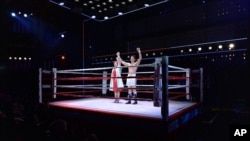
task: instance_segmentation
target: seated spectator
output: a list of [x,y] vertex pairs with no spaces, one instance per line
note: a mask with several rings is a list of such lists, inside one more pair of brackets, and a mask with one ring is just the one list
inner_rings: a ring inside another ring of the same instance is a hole
[[99,140],[96,134],[94,133],[92,133],[88,135],[85,141],[99,141]]
[[47,141],[67,141],[68,139],[67,125],[67,121],[66,121],[62,119],[57,119],[53,121],[52,121],[51,125],[50,123],[49,132],[47,137]]

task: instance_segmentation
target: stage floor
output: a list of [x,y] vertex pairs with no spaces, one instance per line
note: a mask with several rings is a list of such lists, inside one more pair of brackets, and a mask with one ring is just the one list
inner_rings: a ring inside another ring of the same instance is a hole
[[[161,112],[161,107],[156,107],[153,105],[153,101],[138,101],[138,104],[134,105],[135,104],[126,104],[127,100],[123,99],[120,99],[120,103],[114,103],[114,99],[104,98],[81,98],[83,99],[65,100],[50,102],[49,105],[51,106],[69,109],[73,109],[87,111],[97,112],[109,114],[116,114],[124,116],[131,116],[145,118],[153,119],[157,119],[161,120],[162,119]],[[173,115],[181,112],[185,112],[185,110],[197,104],[198,103],[187,101],[179,101],[169,100],[169,118]]]

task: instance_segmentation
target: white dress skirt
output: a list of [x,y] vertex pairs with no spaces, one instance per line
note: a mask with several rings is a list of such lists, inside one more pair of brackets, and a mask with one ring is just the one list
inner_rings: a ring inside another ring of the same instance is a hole
[[[121,76],[121,68],[113,68],[111,73],[110,84],[109,89],[110,91],[114,91],[114,82],[116,78],[116,82],[117,84],[116,85],[118,89],[120,89],[124,88],[124,84],[122,79]],[[116,74],[116,77],[114,76],[114,70]]]

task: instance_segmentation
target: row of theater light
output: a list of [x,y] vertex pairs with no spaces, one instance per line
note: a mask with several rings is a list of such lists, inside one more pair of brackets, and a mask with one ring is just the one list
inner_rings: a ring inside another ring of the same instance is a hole
[[[231,43],[230,45],[229,43],[228,49],[229,51],[235,49],[235,44]],[[222,51],[223,49],[223,45],[218,45],[217,51]],[[202,47],[198,47],[197,50],[197,52],[201,52],[202,51]],[[211,47],[210,45],[208,48],[209,51],[212,51],[213,49],[212,45]],[[192,53],[190,52],[193,52],[193,50],[194,49],[190,48],[189,47],[188,52]],[[184,51],[182,48],[180,51],[181,54],[185,52]]]
[[[111,0],[105,1],[93,1],[91,0],[81,3],[82,2],[78,0],[74,0],[73,2],[76,6],[78,4],[83,6],[85,10],[86,9],[91,9],[93,13],[95,10],[97,14],[98,12],[99,14],[104,13],[109,13],[115,9],[119,9],[117,8],[121,7],[121,9],[126,5],[130,5],[134,3],[134,0],[115,1]],[[54,0],[50,0],[50,1],[59,5],[59,6],[66,7],[70,9],[65,3],[64,1],[55,2]],[[116,13],[118,14],[117,15],[113,15],[113,17],[118,16],[124,15],[125,14],[132,11],[120,11]],[[143,6],[145,6],[140,8],[146,8],[152,6],[148,3],[144,3]],[[112,17],[107,15],[103,17],[104,21]],[[92,19],[96,19],[96,15],[92,15],[91,17]],[[126,10],[128,10],[127,8]]]
[[26,18],[34,15],[33,13],[24,13],[20,11],[18,12],[11,12],[11,16],[14,17],[18,16],[16,15],[22,16]]
[[30,57],[11,57],[10,55],[9,60],[32,60],[32,58]]
[[[180,49],[179,53],[182,55],[188,53],[200,53],[202,52],[202,47],[198,47],[196,51],[197,52],[194,52],[194,49],[192,48],[190,48],[186,51],[183,50],[185,49]],[[208,49],[210,51],[223,51],[224,49],[223,50],[223,45],[217,45],[219,46],[215,49],[214,50],[212,46],[209,46]],[[231,43],[230,45],[229,43],[228,50],[229,51],[231,51],[235,49],[235,44]],[[162,51],[159,52],[152,52],[152,56],[156,56],[156,54],[160,54],[158,55],[160,56],[164,55],[165,50],[164,52]],[[107,56],[105,59],[101,58],[100,59],[99,61],[108,61],[108,60]],[[147,57],[151,56],[150,53],[145,53],[144,55]],[[130,55],[128,55],[127,57],[129,60],[130,56]],[[110,60],[114,60],[115,59],[111,57]],[[94,61],[98,61],[97,59]],[[205,51],[204,53],[206,53]]]
[[[33,13],[29,13],[29,14],[21,12],[20,10],[19,12],[15,13],[17,12],[12,12],[11,15],[12,17],[16,17],[17,15],[20,16],[24,16],[22,17],[27,18],[34,15]],[[65,31],[58,33],[61,38],[64,38],[66,33],[66,31]]]

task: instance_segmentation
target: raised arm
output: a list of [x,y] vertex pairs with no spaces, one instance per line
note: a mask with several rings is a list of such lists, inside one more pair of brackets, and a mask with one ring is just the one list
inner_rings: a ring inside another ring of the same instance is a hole
[[141,63],[142,57],[142,56],[140,48],[137,48],[137,50],[139,57],[136,62],[136,65],[139,65]]
[[118,63],[119,62],[125,66],[128,66],[128,63],[123,60],[120,56],[120,52],[118,52],[116,53],[117,57],[118,61],[119,59]]
[[116,59],[118,64],[117,65],[118,69],[119,67],[120,75],[122,72],[121,61],[117,56]]

